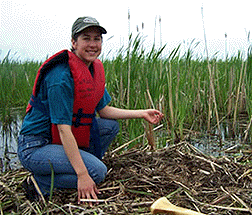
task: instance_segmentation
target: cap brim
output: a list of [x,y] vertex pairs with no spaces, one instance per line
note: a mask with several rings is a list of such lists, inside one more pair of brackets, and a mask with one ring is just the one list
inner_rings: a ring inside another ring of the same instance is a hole
[[82,28],[81,28],[75,33],[78,33],[90,27],[95,27],[99,28],[102,34],[106,34],[107,33],[106,29],[99,25],[91,24],[89,25],[87,25]]

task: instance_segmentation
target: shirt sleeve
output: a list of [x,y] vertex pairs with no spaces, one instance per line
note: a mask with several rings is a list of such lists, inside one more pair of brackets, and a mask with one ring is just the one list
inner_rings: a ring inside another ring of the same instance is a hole
[[50,113],[51,121],[51,122],[55,124],[63,124],[72,125],[73,107],[73,101],[71,97],[70,89],[66,89],[65,87],[61,86],[53,86],[48,90],[49,94],[49,99],[48,97]]

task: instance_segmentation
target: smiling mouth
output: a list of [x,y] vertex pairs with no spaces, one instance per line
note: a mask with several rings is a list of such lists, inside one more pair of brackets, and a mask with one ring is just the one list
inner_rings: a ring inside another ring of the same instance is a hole
[[91,55],[94,55],[98,52],[96,51],[86,51],[87,53]]

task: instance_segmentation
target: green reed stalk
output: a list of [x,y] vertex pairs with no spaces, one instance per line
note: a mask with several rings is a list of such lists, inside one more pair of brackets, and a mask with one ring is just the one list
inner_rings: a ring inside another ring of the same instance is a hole
[[[245,132],[245,136],[243,142],[245,142],[250,134],[250,136],[252,132],[251,132],[252,114],[252,95],[251,91],[252,85],[252,73],[251,75],[252,67],[252,45],[250,45],[248,49],[247,55],[247,59],[246,63],[247,67],[245,77],[245,81],[246,101],[246,106],[248,113],[250,117],[250,119],[249,123]],[[249,34],[248,37],[249,39]]]
[[171,121],[171,126],[173,127],[175,123],[174,124],[174,120],[175,116],[174,118],[173,104],[173,100],[172,85],[172,67],[170,62],[169,67],[168,69],[167,67],[167,81],[169,88],[168,87],[169,102],[170,118],[171,118],[170,123]]
[[54,186],[54,171],[53,166],[50,160],[49,161],[49,162],[51,170],[51,183],[50,190],[49,201],[53,200],[52,199]]
[[[203,27],[204,35],[205,45],[205,49],[207,56],[208,69],[209,73],[210,83],[210,89],[209,104],[209,110],[208,125],[209,126],[211,117],[211,108],[210,106],[211,102],[213,102],[214,104],[214,110],[216,115],[217,125],[219,133],[220,135],[220,130],[219,117],[217,105],[215,94],[215,92],[213,80],[213,71],[210,65],[209,60],[208,50],[207,43],[205,28],[204,23],[203,6],[201,9],[202,17]],[[211,97],[212,99],[212,101],[210,99]],[[208,128],[209,130],[210,128],[208,127]]]
[[129,109],[130,103],[130,83],[131,67],[131,55],[130,53],[131,49],[130,51],[131,45],[131,35],[129,39],[128,52],[127,51],[128,59],[128,76],[127,81],[128,79],[127,92],[127,106]]
[[245,73],[246,73],[246,69],[244,69],[244,63],[242,63],[242,65],[240,73],[239,83],[237,89],[236,98],[234,112],[233,127],[234,132],[235,130],[235,128],[237,116],[238,108],[239,100],[241,100],[240,96],[240,92],[243,78]]

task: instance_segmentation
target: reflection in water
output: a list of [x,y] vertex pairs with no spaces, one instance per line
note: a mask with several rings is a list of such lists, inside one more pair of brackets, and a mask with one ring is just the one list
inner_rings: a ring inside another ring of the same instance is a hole
[[21,121],[19,117],[17,117],[17,119],[12,122],[11,123],[8,127],[10,128],[5,130],[7,131],[3,131],[3,126],[1,122],[0,123],[0,132],[1,130],[0,138],[1,142],[0,147],[0,172],[3,172],[10,169],[16,169],[21,167],[21,165],[18,159],[17,154],[17,141],[18,133],[21,127]]
[[[226,156],[233,155],[229,152],[238,152],[235,154],[239,154],[239,149],[243,148],[251,145],[245,141],[244,140],[245,132],[247,128],[247,123],[243,121],[241,121],[237,122],[236,132],[234,131],[232,122],[231,122],[227,120],[221,124],[220,127],[220,135],[218,129],[214,130],[211,135],[204,132],[204,135],[201,135],[197,138],[191,139],[191,144],[193,145],[205,154],[207,155],[211,155],[217,157],[222,156]],[[249,138],[246,139],[249,140]]]

